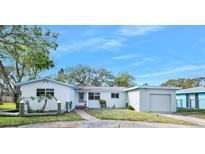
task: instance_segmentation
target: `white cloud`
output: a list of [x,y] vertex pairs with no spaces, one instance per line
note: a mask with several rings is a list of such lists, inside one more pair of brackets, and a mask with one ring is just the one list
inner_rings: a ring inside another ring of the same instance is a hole
[[145,74],[138,77],[145,78],[154,77],[158,76],[171,74],[183,72],[188,71],[193,71],[203,69],[205,68],[205,65],[187,65],[180,67],[170,70],[159,72],[147,74]]
[[[143,58],[142,56],[141,59],[140,57],[138,61],[128,65],[124,66],[123,69],[126,69],[134,67],[139,66],[143,64],[147,64],[145,63],[150,62],[148,63],[153,62],[160,59],[158,58],[160,57],[145,57]],[[140,56],[135,55],[138,57]]]
[[58,51],[65,52],[71,52],[75,50],[79,50],[85,48],[89,48],[91,50],[99,50],[97,49],[112,50],[114,48],[120,47],[123,46],[123,40],[119,39],[113,39],[97,38],[89,38],[91,39],[83,40],[78,40],[70,42],[67,43],[69,44],[59,46]]
[[98,47],[103,48],[109,50],[114,47],[119,47],[123,46],[122,41],[121,39],[103,39],[102,41],[98,46]]
[[138,57],[138,55],[134,54],[125,54],[127,55],[115,56],[117,57],[113,57],[111,58],[117,60],[121,60],[132,59]]
[[127,36],[131,36],[144,35],[149,33],[158,31],[162,29],[164,27],[162,26],[156,26],[154,25],[150,26],[146,25],[147,26],[123,26],[119,29],[119,33],[122,35]]
[[138,66],[144,63],[142,60],[141,62],[137,62],[132,64],[132,66]]
[[125,66],[120,69],[126,69],[138,66],[142,65],[144,62],[142,61],[138,61],[140,62],[136,62]]

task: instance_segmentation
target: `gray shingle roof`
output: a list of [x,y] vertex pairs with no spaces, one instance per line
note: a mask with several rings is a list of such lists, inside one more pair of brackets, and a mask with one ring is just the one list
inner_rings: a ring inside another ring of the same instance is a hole
[[192,88],[191,88],[179,90],[176,92],[177,94],[188,93],[192,93],[205,92],[205,87],[194,87]]

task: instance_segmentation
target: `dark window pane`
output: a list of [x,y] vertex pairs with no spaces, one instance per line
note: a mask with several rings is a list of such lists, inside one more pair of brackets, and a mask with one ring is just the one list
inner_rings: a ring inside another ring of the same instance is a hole
[[94,93],[89,93],[89,100],[94,100]]
[[45,89],[37,89],[37,96],[41,96],[45,95]]
[[99,100],[100,98],[100,93],[89,93],[89,100]]
[[116,93],[116,98],[119,98],[119,93]]
[[46,89],[46,95],[49,97],[54,97],[54,89]]
[[54,92],[46,92],[46,96],[50,97],[54,97]]
[[119,93],[111,93],[111,98],[119,98]]
[[100,100],[100,93],[95,93],[95,100]]

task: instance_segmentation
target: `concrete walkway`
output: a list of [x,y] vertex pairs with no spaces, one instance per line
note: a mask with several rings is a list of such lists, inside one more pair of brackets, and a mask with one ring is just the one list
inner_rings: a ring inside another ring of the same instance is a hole
[[186,128],[199,127],[197,126],[179,125],[175,124],[161,123],[149,122],[133,121],[115,120],[104,120],[98,119],[92,116],[84,111],[80,110],[75,111],[85,120],[81,121],[71,121],[53,122],[41,123],[19,126],[21,128]]
[[76,110],[76,113],[80,115],[84,120],[91,121],[100,121],[100,119],[98,119],[92,116],[83,110]]
[[198,125],[202,127],[205,127],[205,119],[193,118],[195,117],[181,115],[175,114],[160,114],[159,112],[159,114],[164,116],[178,119],[186,121],[191,122]]

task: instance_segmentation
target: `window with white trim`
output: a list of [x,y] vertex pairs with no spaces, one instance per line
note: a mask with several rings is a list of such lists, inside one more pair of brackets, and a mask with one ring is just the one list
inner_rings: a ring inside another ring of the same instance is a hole
[[54,89],[37,89],[36,96],[50,96],[54,97]]
[[119,96],[119,93],[111,93],[111,98],[117,98],[118,100]]
[[89,100],[100,100],[100,93],[95,93],[89,92]]

